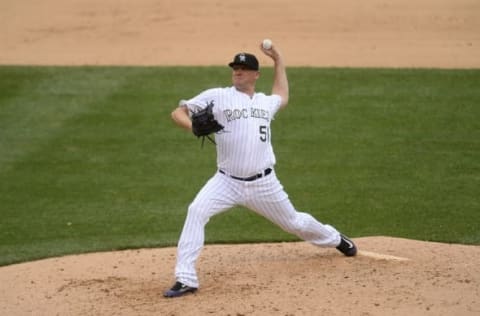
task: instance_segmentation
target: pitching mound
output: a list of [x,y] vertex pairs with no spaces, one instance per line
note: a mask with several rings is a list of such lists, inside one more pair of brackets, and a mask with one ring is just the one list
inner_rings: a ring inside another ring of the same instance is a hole
[[167,299],[161,295],[172,284],[175,259],[175,248],[133,250],[109,253],[97,253],[48,259],[0,268],[1,299],[5,301],[0,305],[0,315],[220,315],[456,315],[480,315],[480,247],[431,243],[385,237],[355,238],[361,251],[357,257],[346,258],[334,249],[322,249],[303,242],[274,244],[210,245],[205,247],[198,264],[201,287],[198,292],[181,298]]

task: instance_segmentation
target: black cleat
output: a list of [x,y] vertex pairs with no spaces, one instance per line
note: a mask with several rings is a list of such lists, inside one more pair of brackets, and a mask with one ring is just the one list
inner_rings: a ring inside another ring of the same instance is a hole
[[355,256],[357,253],[357,249],[355,245],[352,240],[351,240],[342,234],[339,236],[341,237],[341,241],[339,245],[336,248],[346,256]]
[[191,287],[184,284],[180,282],[176,282],[172,288],[164,293],[164,297],[177,297],[182,296],[188,293],[194,293],[197,289],[198,288]]

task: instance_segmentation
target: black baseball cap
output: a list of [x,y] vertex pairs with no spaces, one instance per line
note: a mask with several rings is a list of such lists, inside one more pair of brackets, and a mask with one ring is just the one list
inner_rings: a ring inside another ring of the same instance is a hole
[[254,54],[244,53],[243,52],[235,55],[234,59],[231,63],[227,64],[231,67],[232,67],[236,65],[242,65],[248,68],[249,69],[257,71],[259,70],[259,63],[257,59]]

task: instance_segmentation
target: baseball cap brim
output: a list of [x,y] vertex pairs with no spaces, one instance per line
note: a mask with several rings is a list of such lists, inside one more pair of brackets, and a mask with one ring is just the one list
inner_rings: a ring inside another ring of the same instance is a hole
[[258,68],[256,68],[247,64],[243,63],[236,63],[232,62],[228,64],[229,66],[233,68],[235,66],[243,66],[251,70],[258,70]]

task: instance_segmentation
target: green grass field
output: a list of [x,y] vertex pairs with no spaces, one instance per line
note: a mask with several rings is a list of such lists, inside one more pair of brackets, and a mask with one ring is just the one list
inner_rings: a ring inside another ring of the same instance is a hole
[[[200,141],[171,122],[170,113],[180,99],[190,97],[209,87],[230,85],[230,71],[225,67],[28,67],[0,66],[0,265],[65,254],[129,248],[171,246],[176,244],[189,204],[203,184],[216,171],[214,146],[207,143],[201,149]],[[288,72],[291,91],[290,105],[273,122],[273,142],[277,157],[277,173],[297,208],[311,213],[323,222],[332,224],[352,237],[383,235],[453,243],[480,244],[480,70],[350,69],[289,68]],[[213,218],[207,226],[207,243],[232,243],[298,240],[262,218],[240,207]],[[272,69],[264,69],[258,88],[268,92],[271,86]]]

